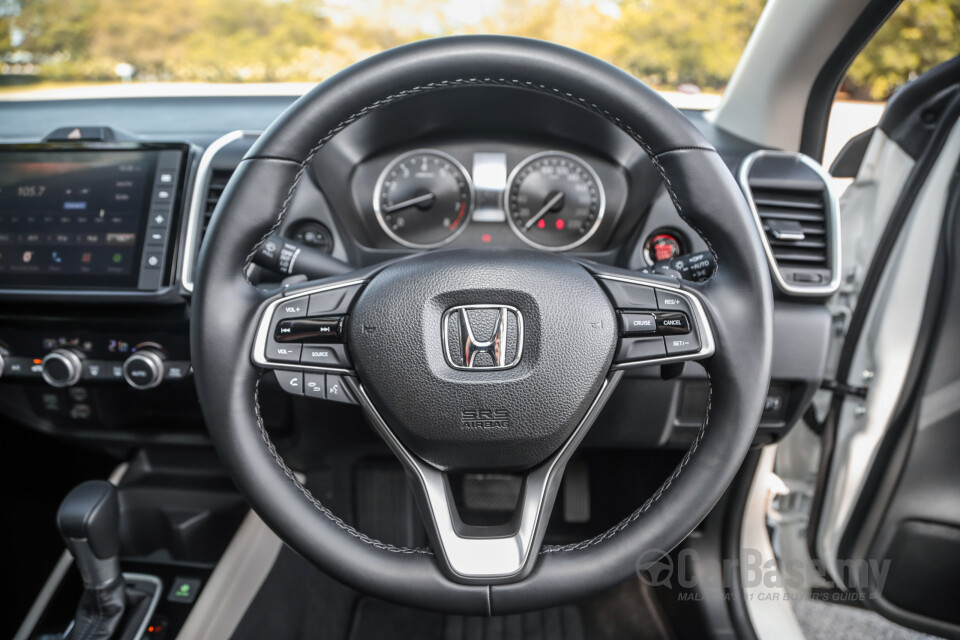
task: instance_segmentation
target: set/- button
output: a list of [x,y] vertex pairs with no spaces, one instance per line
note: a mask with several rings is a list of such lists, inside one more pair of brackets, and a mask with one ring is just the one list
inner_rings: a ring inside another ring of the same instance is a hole
[[672,336],[668,336],[664,338],[666,349],[668,355],[680,355],[694,353],[700,351],[700,343],[696,333],[690,333],[685,335]]

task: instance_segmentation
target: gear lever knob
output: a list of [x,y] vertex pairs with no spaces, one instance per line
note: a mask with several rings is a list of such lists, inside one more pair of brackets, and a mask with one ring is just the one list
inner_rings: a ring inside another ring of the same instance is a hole
[[116,488],[106,481],[95,480],[82,483],[73,489],[62,501],[57,516],[57,526],[75,560],[86,588],[100,588],[120,577],[119,546],[119,504]]

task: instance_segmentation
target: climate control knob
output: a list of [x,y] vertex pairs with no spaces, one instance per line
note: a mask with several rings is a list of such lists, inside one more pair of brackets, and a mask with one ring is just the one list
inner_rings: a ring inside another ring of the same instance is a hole
[[42,368],[41,373],[44,380],[50,385],[56,387],[66,387],[74,385],[80,380],[82,373],[82,364],[81,355],[70,349],[59,348],[49,352],[42,360]]
[[144,349],[138,351],[127,358],[124,362],[122,369],[124,379],[132,388],[143,390],[154,388],[160,384],[163,379],[164,371],[164,358],[159,352],[149,349]]

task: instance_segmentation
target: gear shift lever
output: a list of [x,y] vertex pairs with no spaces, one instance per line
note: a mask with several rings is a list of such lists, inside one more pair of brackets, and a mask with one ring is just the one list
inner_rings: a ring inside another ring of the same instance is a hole
[[111,484],[100,480],[84,482],[73,489],[63,500],[57,515],[58,528],[73,556],[82,578],[84,590],[68,639],[105,640],[112,638],[123,621],[128,602],[124,579],[120,571],[119,552],[119,505],[116,488]]
[[57,515],[57,524],[64,541],[74,557],[85,587],[95,589],[101,588],[121,577],[119,558],[119,504],[115,487],[106,481],[96,480],[82,483],[73,489],[63,500]]

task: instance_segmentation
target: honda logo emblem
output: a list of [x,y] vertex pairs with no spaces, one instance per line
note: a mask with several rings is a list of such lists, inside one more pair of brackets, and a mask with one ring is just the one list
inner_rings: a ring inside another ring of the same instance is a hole
[[448,364],[457,370],[483,370],[487,371],[508,369],[519,363],[523,345],[523,320],[519,310],[514,307],[505,305],[482,304],[458,306],[447,310],[443,317],[443,334],[444,354]]

